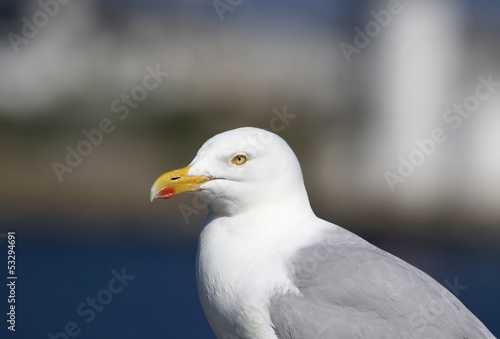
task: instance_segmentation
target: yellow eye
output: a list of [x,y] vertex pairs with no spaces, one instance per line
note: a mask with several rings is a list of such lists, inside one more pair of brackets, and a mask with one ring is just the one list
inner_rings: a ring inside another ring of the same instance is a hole
[[238,154],[234,156],[231,161],[232,163],[238,166],[244,165],[247,161],[248,159],[246,155],[240,154]]

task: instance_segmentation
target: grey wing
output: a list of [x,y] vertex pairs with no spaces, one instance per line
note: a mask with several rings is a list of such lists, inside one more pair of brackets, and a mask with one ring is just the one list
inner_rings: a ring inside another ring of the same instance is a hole
[[298,253],[289,268],[300,293],[275,296],[270,301],[270,316],[279,339],[357,338],[441,338],[466,339],[495,338],[489,331],[455,296],[429,276],[411,265],[363,240],[357,236],[339,227],[327,235],[323,241],[302,250]]

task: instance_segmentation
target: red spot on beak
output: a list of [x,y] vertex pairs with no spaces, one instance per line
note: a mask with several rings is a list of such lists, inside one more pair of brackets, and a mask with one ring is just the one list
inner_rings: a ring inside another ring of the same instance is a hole
[[172,187],[168,187],[161,189],[157,194],[157,198],[164,199],[168,199],[172,198],[175,194],[175,189]]

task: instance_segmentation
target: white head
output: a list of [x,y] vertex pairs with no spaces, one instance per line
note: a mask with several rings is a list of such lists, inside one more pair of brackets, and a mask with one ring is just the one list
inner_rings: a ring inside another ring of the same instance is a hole
[[272,201],[275,206],[279,201],[287,204],[300,203],[309,206],[299,163],[296,156],[285,141],[275,134],[258,128],[244,127],[225,132],[217,135],[205,142],[189,166],[163,174],[156,180],[151,189],[151,199],[168,199],[179,193],[188,192],[197,192],[207,203],[211,213],[222,215],[230,215],[254,208],[264,208],[268,202]]
[[158,178],[151,188],[151,199],[160,198],[166,199],[183,192],[198,192],[208,204],[211,213],[219,215],[230,215],[257,208],[263,208],[271,202],[275,205],[281,202],[292,208],[295,203],[309,206],[307,195],[305,191],[300,165],[294,153],[283,139],[275,134],[258,128],[245,127],[218,134],[205,142],[189,166],[166,173]]

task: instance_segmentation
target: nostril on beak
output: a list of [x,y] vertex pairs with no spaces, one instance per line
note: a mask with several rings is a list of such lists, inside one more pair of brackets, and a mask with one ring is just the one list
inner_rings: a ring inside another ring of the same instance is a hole
[[178,176],[176,177],[172,177],[171,180],[173,181],[175,181],[181,178]]

